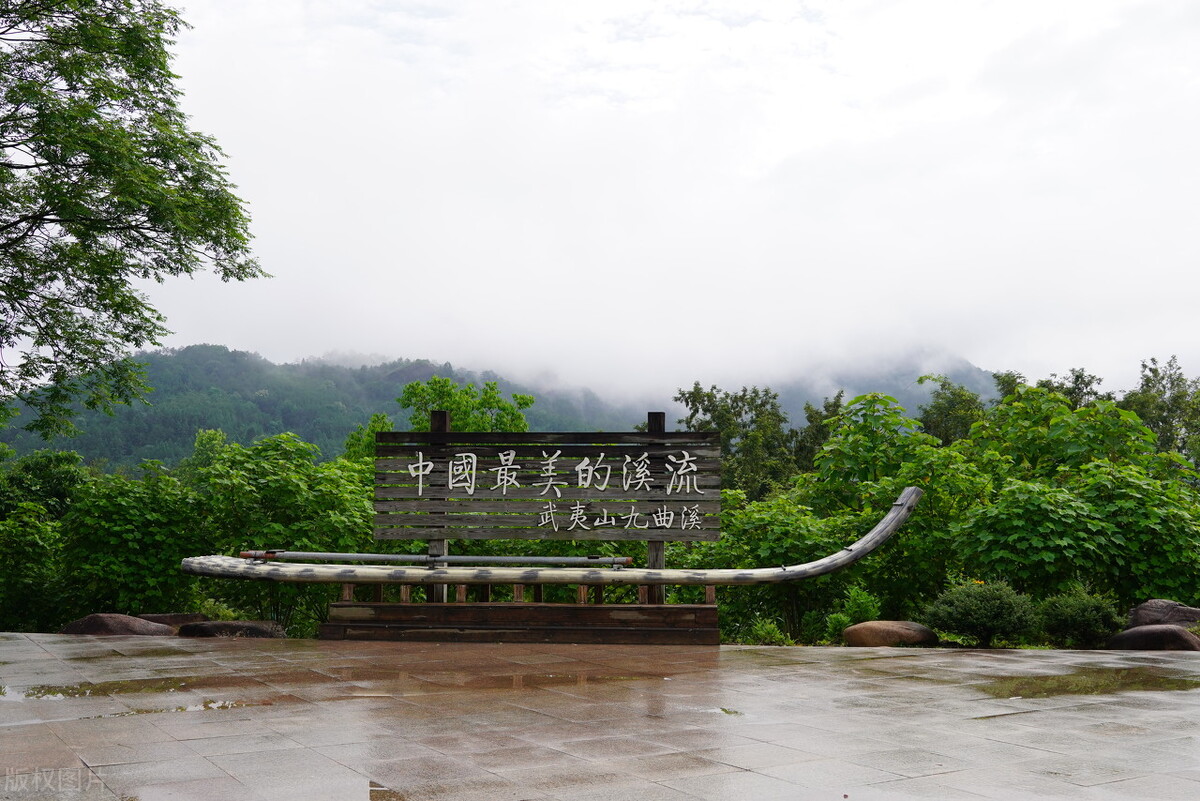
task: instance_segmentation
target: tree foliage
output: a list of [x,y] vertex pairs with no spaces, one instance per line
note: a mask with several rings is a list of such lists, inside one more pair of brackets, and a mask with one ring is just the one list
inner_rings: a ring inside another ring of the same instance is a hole
[[768,388],[744,387],[738,392],[721,391],[715,385],[705,390],[697,381],[690,390],[680,390],[673,400],[686,406],[687,415],[678,421],[685,431],[718,431],[721,435],[722,459],[722,486],[743,490],[751,500],[762,498],[797,473],[796,454],[797,433],[787,425],[788,421],[779,404],[778,395]]
[[1154,358],[1142,362],[1140,379],[1138,387],[1126,393],[1117,404],[1121,407],[1135,413],[1156,436],[1158,449],[1162,451],[1177,451],[1187,456],[1194,462],[1200,462],[1200,379],[1188,379],[1182,370],[1176,357],[1172,356],[1163,366]]
[[929,402],[919,407],[920,414],[918,419],[924,432],[936,437],[944,446],[969,436],[971,427],[984,417],[985,405],[978,394],[942,375],[924,375],[917,380],[921,385],[930,382],[935,384]]
[[511,401],[505,400],[496,381],[485,381],[482,390],[474,384],[459,385],[449,378],[434,376],[426,381],[407,384],[397,401],[403,409],[412,409],[409,419],[410,431],[430,431],[430,412],[437,410],[449,411],[452,431],[461,432],[523,432],[529,429],[523,411],[534,405],[535,400],[532,395],[514,393]]
[[8,356],[0,366],[0,410],[12,415],[19,399],[35,414],[28,426],[45,436],[71,430],[72,400],[79,398],[86,407],[106,409],[139,396],[146,390],[138,367],[126,358],[133,349],[156,343],[165,332],[164,319],[135,287],[133,281],[191,274],[209,265],[226,281],[263,275],[249,253],[248,218],[221,165],[221,152],[212,139],[190,129],[181,110],[169,50],[182,23],[176,12],[156,0],[13,0],[0,6],[0,347]]
[[831,398],[825,397],[820,407],[806,402],[804,406],[806,425],[797,431],[795,445],[796,463],[799,470],[810,471],[814,469],[817,454],[828,439],[832,430],[832,421],[842,412],[845,392],[840,390]]

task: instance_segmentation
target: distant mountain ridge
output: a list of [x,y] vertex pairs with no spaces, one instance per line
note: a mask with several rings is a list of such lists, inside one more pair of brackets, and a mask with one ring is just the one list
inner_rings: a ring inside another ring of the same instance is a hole
[[[354,367],[317,358],[279,365],[252,353],[211,345],[195,345],[138,354],[137,359],[145,363],[148,382],[154,389],[146,402],[118,408],[113,416],[83,410],[77,421],[83,433],[74,438],[46,443],[19,428],[0,429],[0,440],[23,452],[45,447],[77,450],[89,461],[115,466],[132,466],[150,458],[171,465],[190,454],[197,430],[222,429],[230,440],[247,444],[260,437],[290,431],[318,446],[326,459],[338,455],[348,434],[375,413],[388,413],[399,427],[407,427],[407,413],[395,401],[406,384],[439,375],[460,383],[496,381],[504,393],[532,393],[537,401],[526,413],[532,431],[628,431],[645,419],[648,404],[606,399],[588,388],[568,389],[518,384],[489,371],[476,372],[426,360],[399,359],[374,365]],[[844,387],[846,399],[872,390],[896,396],[913,416],[928,397],[931,387],[916,384],[918,376],[927,371],[915,359],[882,372],[845,370],[842,375],[800,377],[772,385],[794,428],[805,425],[804,402],[818,404]],[[941,372],[984,395],[991,391],[991,374],[960,360]],[[669,428],[682,411],[668,396],[655,400],[654,409],[667,411]]]

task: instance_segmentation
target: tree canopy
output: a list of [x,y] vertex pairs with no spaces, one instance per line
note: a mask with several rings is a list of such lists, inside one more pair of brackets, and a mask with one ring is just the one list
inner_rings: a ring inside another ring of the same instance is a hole
[[485,381],[482,390],[473,383],[461,385],[448,378],[434,376],[424,382],[412,382],[406,385],[401,396],[395,400],[405,409],[412,409],[409,419],[410,431],[430,431],[430,412],[437,410],[449,411],[452,431],[460,432],[528,432],[528,423],[523,412],[535,403],[533,395],[513,393],[511,402],[505,399],[496,381]]
[[126,358],[134,349],[156,343],[166,331],[164,318],[134,286],[134,280],[162,280],[210,267],[225,281],[264,275],[249,251],[248,216],[221,164],[222,152],[210,137],[191,130],[181,109],[169,49],[183,23],[174,10],[154,0],[15,0],[0,5],[0,414],[11,416],[21,401],[35,417],[27,426],[45,436],[70,431],[73,399],[90,408],[105,408],[137,398],[146,389],[138,366]]

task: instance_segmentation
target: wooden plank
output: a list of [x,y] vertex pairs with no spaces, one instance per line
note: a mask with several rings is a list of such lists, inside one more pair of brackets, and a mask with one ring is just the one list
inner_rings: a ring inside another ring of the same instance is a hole
[[552,458],[555,469],[572,470],[586,457],[590,464],[612,467],[618,473],[627,458],[634,462],[645,455],[653,466],[666,466],[669,457],[679,458],[685,451],[692,460],[711,462],[721,457],[720,447],[716,444],[679,442],[669,444],[657,443],[632,446],[600,443],[569,445],[499,445],[445,444],[379,445],[375,455],[377,470],[407,470],[408,464],[418,461],[417,456],[440,465],[462,453],[474,453],[478,465],[498,466],[502,454],[524,470],[539,468]]
[[637,445],[643,444],[696,442],[703,444],[720,443],[720,432],[472,432],[419,432],[387,431],[375,433],[376,448],[396,444],[476,444],[517,445],[553,444],[614,444]]
[[[399,528],[407,526],[445,528],[513,527],[522,528],[544,528],[553,531],[555,527],[552,523],[541,523],[540,512],[524,514],[451,514],[447,513],[432,519],[422,513],[376,513],[374,525]],[[638,529],[663,532],[715,529],[719,527],[719,518],[712,514],[693,518],[687,529],[683,527],[684,505],[690,509],[691,504],[682,504],[678,507],[667,507],[666,511],[673,525],[655,525],[653,516],[662,509],[634,510],[637,517],[629,519],[643,523]],[[583,516],[577,525],[572,526],[570,508],[555,506],[554,515],[558,529],[594,530],[614,533],[634,530],[634,525],[597,524],[601,510]],[[630,514],[619,516],[609,509],[608,520],[619,522]],[[585,506],[581,511],[588,512]]]
[[716,646],[720,645],[719,630],[714,628],[660,629],[633,629],[622,627],[501,629],[497,628],[417,628],[364,624],[327,624],[320,626],[319,638],[335,640],[494,643],[612,644],[648,646],[660,645],[677,646]]
[[534,488],[518,488],[505,495],[488,491],[478,491],[473,495],[460,491],[449,491],[444,487],[376,486],[375,502],[407,501],[413,509],[422,509],[421,504],[427,504],[434,510],[437,504],[470,502],[475,504],[524,502],[532,506],[550,501],[557,503],[570,503],[581,501],[611,508],[632,503],[720,503],[720,487],[713,482],[699,484],[699,492],[673,493],[669,495],[656,487],[650,490],[607,493],[573,487],[560,489],[557,495],[552,492],[544,494]]
[[[665,565],[665,542],[647,542],[647,568],[655,570],[663,569]],[[665,413],[656,412],[647,414],[647,433],[660,434],[665,431]],[[647,586],[646,593],[646,601],[651,604],[663,604],[665,600],[665,592],[663,586]],[[711,474],[718,472],[712,469],[705,472]]]
[[[547,500],[474,500],[457,498],[449,500],[388,499],[374,501],[374,508],[377,513],[405,513],[414,514],[466,512],[473,514],[520,514],[527,513],[538,514],[545,509]],[[676,496],[668,500],[658,499],[612,502],[605,500],[578,500],[581,509],[594,514],[601,514],[603,510],[608,510],[610,515],[629,514],[630,507],[642,503],[642,509],[660,509],[664,503],[672,507],[687,507],[707,516],[719,514],[721,505],[719,500],[707,500],[684,496]],[[573,508],[577,503],[561,504],[554,499],[556,508]]]
[[424,625],[482,627],[488,625],[507,627],[526,625],[553,625],[557,626],[582,625],[618,626],[634,628],[679,627],[716,625],[717,609],[711,605],[689,604],[640,605],[634,604],[508,603],[474,604],[383,604],[350,602],[332,604],[329,609],[329,622],[346,623],[404,623]]
[[684,542],[717,541],[720,537],[717,529],[690,529],[683,531],[676,529],[616,529],[608,528],[588,530],[560,528],[557,532],[548,527],[538,528],[505,528],[465,527],[451,528],[419,527],[384,527],[374,528],[374,537],[378,540],[433,540],[433,538],[482,540],[487,539],[603,541],[659,541]]
[[[444,410],[432,410],[430,414],[431,433],[437,435],[443,435],[451,432],[451,426],[449,412]],[[427,552],[431,556],[440,556],[448,554],[448,543],[445,538],[429,538]],[[447,584],[431,585],[426,596],[430,602],[443,602],[447,600]],[[438,513],[430,513],[436,517]]]
[[[647,542],[647,569],[660,570],[665,568],[665,542]],[[651,604],[663,604],[665,599],[664,588],[660,585],[648,586],[647,593],[647,602]]]

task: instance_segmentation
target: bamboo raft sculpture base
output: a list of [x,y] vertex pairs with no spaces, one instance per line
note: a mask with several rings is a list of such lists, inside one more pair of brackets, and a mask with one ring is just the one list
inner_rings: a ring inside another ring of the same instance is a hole
[[[646,433],[451,433],[447,412],[432,412],[431,432],[381,432],[376,435],[375,539],[426,540],[428,553],[416,555],[290,553],[286,551],[245,552],[242,557],[208,556],[184,558],[181,567],[185,573],[212,577],[342,585],[342,601],[332,604],[319,636],[326,639],[709,645],[719,644],[716,587],[788,582],[815,577],[846,567],[879,547],[907,520],[923,491],[907,487],[875,527],[856,542],[829,556],[807,563],[755,569],[666,569],[665,542],[715,541],[719,538],[720,444],[717,433],[665,432],[665,413],[650,413]],[[448,554],[449,541],[466,539],[646,542],[646,567],[633,568],[625,557],[474,557]],[[703,604],[666,604],[665,586],[704,586]],[[543,603],[544,586],[574,585],[577,603]],[[604,587],[638,587],[638,603],[604,603]],[[492,602],[492,585],[512,585],[514,602]],[[356,601],[354,587],[360,584],[375,586],[371,602]],[[335,560],[373,564],[288,564],[289,559]],[[383,603],[386,585],[398,585],[399,603]],[[422,587],[425,602],[412,602],[412,587]],[[476,587],[477,603],[467,603],[468,587]],[[416,562],[403,568],[374,562]],[[448,589],[454,588],[457,603],[449,602]]]

